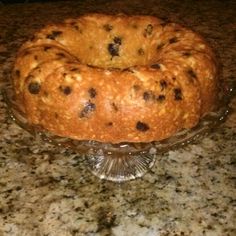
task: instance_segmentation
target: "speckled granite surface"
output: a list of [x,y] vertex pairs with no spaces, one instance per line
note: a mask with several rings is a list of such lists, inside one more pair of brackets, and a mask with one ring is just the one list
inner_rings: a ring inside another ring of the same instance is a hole
[[[181,236],[185,235],[202,236],[236,236],[236,167],[236,114],[235,110],[231,113],[226,122],[207,137],[196,143],[175,151],[171,151],[159,157],[153,169],[141,179],[122,184],[115,184],[110,182],[102,181],[91,175],[83,164],[83,160],[78,154],[68,150],[59,149],[44,143],[33,138],[7,118],[6,109],[1,96],[0,101],[0,235],[33,236],[105,235],[128,236]],[[0,87],[4,87],[5,82],[9,79],[9,75],[18,47],[37,29],[50,22],[57,22],[65,18],[75,16],[87,12],[118,12],[146,14],[151,14],[184,24],[201,33],[215,48],[221,59],[223,67],[223,78],[235,79],[236,71],[236,37],[236,10],[235,1],[153,1],[149,0],[121,1],[91,1],[56,3],[0,6]],[[236,108],[236,99],[231,104],[232,109]]]

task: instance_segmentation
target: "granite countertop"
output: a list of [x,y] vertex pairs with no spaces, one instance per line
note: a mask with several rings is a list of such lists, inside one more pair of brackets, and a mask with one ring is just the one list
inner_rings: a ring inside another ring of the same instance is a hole
[[[206,137],[192,144],[180,149],[166,153],[157,157],[157,161],[152,170],[140,179],[120,184],[97,179],[87,170],[82,157],[74,151],[56,147],[35,139],[8,119],[6,107],[0,94],[0,236],[78,236],[83,235],[94,236],[98,235],[137,236],[236,236],[236,216],[235,212],[236,202],[236,167],[236,111],[236,98],[231,103],[232,111],[227,120]],[[69,17],[74,17],[87,12],[100,12],[113,13],[122,12],[130,14],[150,14],[183,24],[201,33],[215,49],[221,59],[223,78],[235,80],[236,68],[235,62],[236,48],[235,44],[236,18],[236,8],[235,1],[204,1],[198,0],[187,1],[162,0],[106,1],[85,0],[70,2],[43,3],[0,5],[0,88],[5,86],[6,81],[10,79],[10,73],[18,48],[34,31],[51,22],[57,22]]]

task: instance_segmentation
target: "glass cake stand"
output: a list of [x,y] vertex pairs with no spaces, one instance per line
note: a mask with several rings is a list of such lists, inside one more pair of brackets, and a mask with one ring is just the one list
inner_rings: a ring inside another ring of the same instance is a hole
[[8,111],[10,118],[22,128],[27,131],[36,138],[50,143],[56,146],[75,150],[78,154],[85,157],[85,163],[92,173],[101,179],[104,179],[116,182],[121,182],[135,179],[144,175],[154,165],[156,157],[170,150],[185,146],[186,145],[197,140],[202,137],[207,135],[212,129],[224,121],[230,110],[229,107],[229,103],[235,91],[235,85],[233,80],[225,82],[220,95],[220,102],[218,110],[210,113],[201,120],[197,126],[191,129],[185,129],[170,138],[158,142],[142,143],[120,143],[118,144],[104,143],[93,141],[80,141],[54,135],[50,133],[38,126],[29,125],[23,114],[20,112],[14,99],[14,95],[12,87],[10,83],[6,85],[2,92],[4,100],[8,107]]

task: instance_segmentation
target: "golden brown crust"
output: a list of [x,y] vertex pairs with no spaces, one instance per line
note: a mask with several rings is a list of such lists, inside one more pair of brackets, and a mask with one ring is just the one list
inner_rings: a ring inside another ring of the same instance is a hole
[[201,117],[213,109],[217,100],[217,67],[214,55],[211,49],[199,35],[179,25],[173,23],[167,24],[157,18],[148,16],[136,16],[89,14],[76,19],[69,19],[59,25],[50,25],[35,34],[34,38],[23,45],[18,53],[13,74],[13,79],[16,95],[30,123],[40,125],[58,135],[83,140],[93,140],[116,143],[121,142],[148,142],[167,138],[183,128],[190,128],[196,125]]

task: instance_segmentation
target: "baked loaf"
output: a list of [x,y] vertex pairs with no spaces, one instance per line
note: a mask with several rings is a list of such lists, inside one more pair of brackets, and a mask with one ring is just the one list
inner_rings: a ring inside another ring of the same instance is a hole
[[124,142],[146,142],[161,140],[171,136],[181,129],[194,127],[204,115],[216,108],[218,94],[217,63],[213,52],[202,37],[192,31],[174,23],[166,23],[157,18],[149,16],[137,16],[90,14],[76,19],[69,19],[61,24],[49,25],[33,35],[32,39],[23,44],[17,55],[12,77],[16,96],[19,106],[30,124],[39,125],[57,135],[80,140],[92,140],[115,143]]

